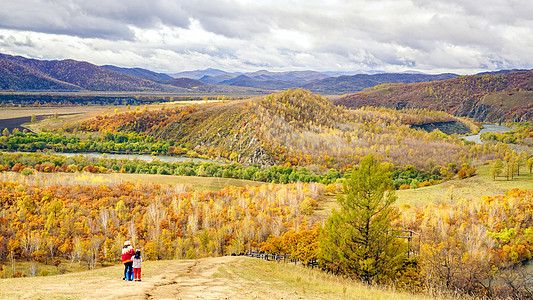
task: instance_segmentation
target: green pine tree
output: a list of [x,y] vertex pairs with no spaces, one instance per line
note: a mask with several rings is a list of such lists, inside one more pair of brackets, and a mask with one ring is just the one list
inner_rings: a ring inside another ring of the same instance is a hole
[[391,227],[391,221],[398,216],[397,208],[391,206],[396,199],[396,194],[390,189],[391,183],[390,175],[391,165],[387,163],[380,163],[372,155],[362,158],[358,169],[354,168],[350,177],[343,185],[343,194],[339,195],[337,200],[340,206],[340,211],[334,210],[331,217],[327,221],[320,237],[320,251],[321,259],[330,267],[351,277],[359,278],[369,283],[393,278],[397,272],[403,265],[405,254],[405,244],[397,238],[397,234]]

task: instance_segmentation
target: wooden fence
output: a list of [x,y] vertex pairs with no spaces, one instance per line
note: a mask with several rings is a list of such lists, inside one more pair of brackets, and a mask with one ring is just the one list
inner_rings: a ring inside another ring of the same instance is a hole
[[[240,256],[244,256],[257,258],[262,259],[270,261],[299,264],[310,267],[314,267],[318,265],[318,260],[312,260],[307,263],[302,263],[299,259],[295,258],[291,258],[290,254],[285,254],[281,253],[275,254],[267,253],[263,251],[259,250],[253,250],[247,253],[238,254]],[[235,256],[236,254],[231,254]]]

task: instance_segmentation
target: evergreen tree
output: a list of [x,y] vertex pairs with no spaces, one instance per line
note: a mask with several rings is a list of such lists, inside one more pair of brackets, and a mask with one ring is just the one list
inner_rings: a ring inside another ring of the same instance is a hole
[[350,177],[343,185],[343,194],[339,195],[337,200],[340,206],[340,211],[334,210],[331,217],[327,221],[320,237],[320,251],[321,259],[331,268],[352,277],[359,278],[369,283],[393,278],[402,265],[405,252],[404,243],[396,238],[397,234],[391,228],[391,221],[398,216],[397,208],[391,206],[396,199],[396,195],[391,189],[390,171],[393,167],[387,163],[380,163],[372,155],[362,158],[358,169],[354,168]]

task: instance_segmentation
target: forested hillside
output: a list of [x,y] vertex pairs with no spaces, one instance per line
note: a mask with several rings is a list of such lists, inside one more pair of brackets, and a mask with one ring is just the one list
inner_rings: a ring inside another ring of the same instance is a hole
[[478,121],[496,122],[501,121],[533,121],[533,71],[520,71],[494,75],[487,74],[483,75],[463,76],[456,78],[442,81],[413,84],[388,84],[376,86],[359,93],[338,99],[335,103],[351,108],[359,108],[365,106],[379,106],[395,108],[426,108],[432,110],[442,110],[454,115],[473,118]]
[[169,75],[163,73],[159,73],[144,69],[140,68],[124,68],[111,65],[103,65],[100,67],[110,70],[118,72],[129,76],[141,78],[157,82],[161,81],[168,80],[174,78]]
[[[130,76],[103,68],[86,62],[71,60],[54,60],[50,61],[44,60],[28,59],[23,57],[0,54],[0,72],[5,89],[22,90],[35,90],[39,89],[46,90],[52,89],[59,90],[119,91],[171,91],[178,92],[183,90],[175,87],[163,85],[148,80]],[[26,79],[26,74],[32,75]]]
[[313,91],[314,93],[329,94],[341,94],[357,92],[367,88],[386,83],[402,83],[406,84],[411,83],[426,82],[449,79],[457,77],[459,75],[449,73],[436,75],[420,74],[406,74],[387,73],[383,74],[375,74],[371,75],[365,74],[360,74],[348,76],[338,76],[313,81],[303,86],[303,88]]
[[428,132],[410,126],[436,122],[460,122],[473,129],[476,125],[444,113],[415,110],[363,109],[352,111],[337,107],[331,101],[304,90],[299,89],[271,95],[262,99],[157,110],[146,110],[101,117],[84,122],[80,127],[81,131],[120,132],[138,132],[168,141],[173,141],[173,150],[193,156],[200,155],[216,159],[222,157],[232,161],[265,165],[282,164],[293,166],[314,166],[320,168],[348,168],[369,153],[374,153],[398,166],[414,165],[419,169],[429,170],[452,163],[459,165],[478,155],[494,156],[494,146],[486,145],[471,146],[457,138],[437,132]]
[[82,89],[78,86],[66,83],[50,77],[18,64],[6,60],[0,59],[0,78],[0,89],[3,90],[79,90]]

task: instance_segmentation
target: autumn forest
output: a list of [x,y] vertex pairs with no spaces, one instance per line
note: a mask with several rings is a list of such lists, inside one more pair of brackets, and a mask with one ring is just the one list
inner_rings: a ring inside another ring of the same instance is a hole
[[[288,254],[295,262],[336,276],[417,293],[518,299],[532,297],[533,213],[533,136],[531,90],[531,70],[497,75],[463,76],[439,81],[407,84],[382,84],[348,96],[332,99],[300,88],[246,97],[207,96],[186,101],[182,98],[144,101],[92,103],[101,108],[97,113],[85,113],[77,101],[69,100],[69,106],[81,108],[77,114],[52,115],[41,121],[34,119],[22,129],[2,130],[0,142],[0,278],[47,276],[120,264],[121,248],[127,239],[140,249],[146,261],[194,259],[252,253]],[[509,130],[481,133],[477,142],[463,138],[481,132],[489,122],[504,126]],[[127,82],[143,92],[157,87],[159,83],[131,79]],[[232,179],[240,185],[210,186],[219,179]],[[122,87],[121,76],[115,74],[107,88]],[[3,102],[2,109],[24,109],[28,106]],[[467,195],[453,190],[466,186],[473,191]],[[85,85],[96,84],[86,78]],[[14,57],[4,64],[15,63]],[[46,106],[60,108],[56,103]]]

